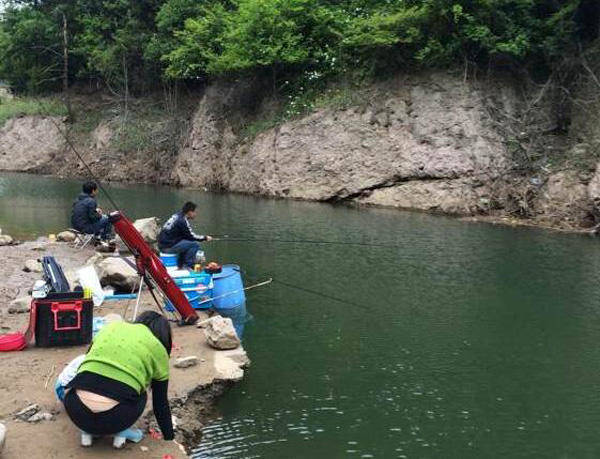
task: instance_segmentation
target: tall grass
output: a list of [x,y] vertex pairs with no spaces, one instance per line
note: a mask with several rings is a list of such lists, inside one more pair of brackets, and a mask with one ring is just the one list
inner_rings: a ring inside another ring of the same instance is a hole
[[0,127],[4,125],[6,121],[12,118],[28,115],[61,116],[67,114],[66,108],[62,102],[55,98],[46,98],[38,100],[26,97],[16,97],[11,99],[5,98],[0,98]]

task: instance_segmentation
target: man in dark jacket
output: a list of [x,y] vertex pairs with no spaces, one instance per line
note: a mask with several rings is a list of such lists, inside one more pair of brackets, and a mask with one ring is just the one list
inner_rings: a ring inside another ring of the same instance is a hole
[[192,269],[196,261],[196,254],[200,248],[199,241],[212,241],[212,236],[199,235],[195,234],[192,229],[189,220],[196,218],[196,204],[190,202],[186,202],[181,211],[171,216],[164,224],[159,234],[158,239],[159,249],[165,253],[174,253],[179,254],[179,266],[183,268]]
[[71,220],[71,224],[73,228],[86,234],[93,234],[104,240],[110,239],[112,226],[107,215],[103,215],[102,211],[98,206],[95,198],[98,193],[98,187],[95,182],[89,181],[82,185],[83,192],[78,196],[73,205]]

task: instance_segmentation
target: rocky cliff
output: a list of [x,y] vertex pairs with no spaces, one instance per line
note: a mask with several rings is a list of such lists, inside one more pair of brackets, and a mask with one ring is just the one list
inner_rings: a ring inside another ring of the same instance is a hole
[[[535,107],[510,79],[499,79],[480,81],[465,80],[463,76],[448,72],[398,77],[362,91],[355,104],[345,108],[321,108],[302,118],[282,123],[253,137],[244,137],[241,126],[265,115],[269,100],[259,96],[263,90],[259,82],[216,83],[206,89],[193,117],[188,134],[176,157],[154,162],[149,173],[144,152],[116,155],[110,149],[110,130],[105,122],[94,130],[90,139],[83,147],[87,159],[96,164],[106,178],[115,180],[158,181],[186,186],[270,196],[333,202],[343,201],[463,215],[508,216],[568,227],[591,226],[597,221],[596,203],[600,197],[600,173],[589,167],[575,167],[564,162],[557,166],[556,158],[566,155],[574,143],[555,133],[556,117],[552,113],[552,106],[537,98]],[[65,147],[55,129],[44,120],[25,118],[10,122],[0,129],[0,169],[31,170],[68,175],[82,171],[79,164],[62,160],[57,152]],[[531,162],[523,168],[523,155]],[[535,143],[530,137],[537,132]]]

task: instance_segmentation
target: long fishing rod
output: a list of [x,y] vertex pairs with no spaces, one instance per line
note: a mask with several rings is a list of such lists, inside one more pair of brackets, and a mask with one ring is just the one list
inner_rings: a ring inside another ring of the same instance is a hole
[[292,240],[270,239],[266,239],[254,238],[250,239],[240,238],[232,238],[227,235],[213,237],[213,241],[232,242],[257,242],[274,243],[297,244],[333,245],[351,245],[371,247],[392,248],[403,248],[400,246],[388,244],[371,243],[347,241],[310,240]]
[[[52,116],[48,116],[49,119],[64,139],[67,144],[87,170],[90,176],[94,179],[98,186],[103,192],[111,203],[115,210],[120,210],[120,205],[119,207],[110,194],[104,187],[98,177],[94,174],[92,170],[84,160],[71,141],[69,137],[61,128],[58,123],[54,120]],[[44,108],[44,106],[40,99],[34,96],[33,98],[40,107]]]

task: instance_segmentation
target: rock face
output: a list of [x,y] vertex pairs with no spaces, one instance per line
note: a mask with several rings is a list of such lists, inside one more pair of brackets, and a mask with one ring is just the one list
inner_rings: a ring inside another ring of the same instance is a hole
[[356,199],[365,203],[467,214],[476,211],[480,200],[488,191],[481,183],[504,174],[512,165],[501,138],[494,128],[482,101],[484,95],[471,85],[448,75],[435,74],[418,80],[398,79],[364,106],[343,110],[320,110],[300,120],[289,122],[258,135],[253,141],[240,145],[231,125],[215,111],[228,102],[215,103],[215,98],[222,96],[222,88],[208,89],[196,115],[189,143],[180,154],[173,175],[181,184],[226,189],[239,192],[325,201]]
[[25,116],[25,117],[9,119],[0,129],[0,170],[13,171],[43,171],[65,148],[65,141],[57,127],[63,125],[63,120],[59,118]]
[[96,267],[100,281],[103,286],[110,285],[121,291],[131,292],[138,284],[139,278],[136,270],[121,258],[117,257],[105,257],[96,264]]
[[157,239],[160,229],[158,225],[158,218],[154,217],[147,218],[139,219],[133,223],[134,227],[138,230],[146,242],[151,243],[151,244],[157,242]]
[[216,349],[224,350],[237,348],[240,344],[240,341],[236,333],[231,319],[219,316],[215,316],[208,321],[204,330],[207,341],[210,346]]

